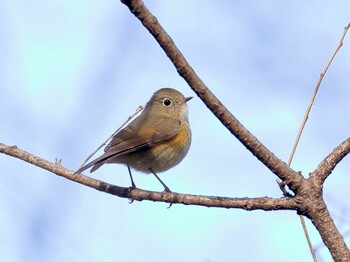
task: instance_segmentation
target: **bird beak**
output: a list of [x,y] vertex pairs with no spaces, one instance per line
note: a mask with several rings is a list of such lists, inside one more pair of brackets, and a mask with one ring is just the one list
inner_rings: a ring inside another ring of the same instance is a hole
[[187,102],[193,98],[194,97],[186,97],[185,100],[185,102]]

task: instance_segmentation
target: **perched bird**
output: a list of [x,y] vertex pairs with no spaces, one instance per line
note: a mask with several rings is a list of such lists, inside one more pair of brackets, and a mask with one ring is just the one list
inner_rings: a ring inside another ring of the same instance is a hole
[[93,172],[106,163],[118,163],[127,165],[132,185],[132,187],[136,187],[131,172],[130,168],[146,173],[153,173],[164,187],[165,191],[170,191],[158,176],[157,173],[163,172],[173,167],[181,162],[188,152],[191,142],[191,131],[188,119],[188,111],[187,102],[193,97],[184,97],[182,93],[172,88],[163,88],[155,92],[140,115],[127,126],[116,134],[108,145],[104,149],[105,153],[96,159],[77,170],[76,173],[80,173],[91,167],[93,168],[89,172]]

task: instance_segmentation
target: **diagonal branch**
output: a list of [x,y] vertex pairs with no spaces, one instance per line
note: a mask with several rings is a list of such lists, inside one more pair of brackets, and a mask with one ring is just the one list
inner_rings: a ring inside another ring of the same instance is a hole
[[285,181],[292,190],[298,188],[303,178],[300,174],[291,169],[288,165],[278,158],[241,124],[210,90],[208,88],[191,67],[166,31],[162,27],[154,16],[149,11],[141,0],[121,0],[142,23],[153,36],[159,44],[176,68],[178,72],[212,112],[231,133],[255,156],[268,168],[282,180]]
[[184,194],[169,192],[157,192],[144,190],[136,188],[133,189],[114,185],[79,174],[74,174],[74,172],[60,165],[60,163],[53,163],[20,149],[15,146],[10,146],[0,143],[0,152],[27,162],[70,180],[106,193],[118,196],[122,198],[126,198],[139,201],[146,200],[158,202],[164,202],[174,204],[196,205],[200,206],[226,208],[234,208],[248,210],[263,210],[267,211],[284,210],[298,210],[299,208],[297,201],[293,198],[277,198],[277,199],[265,197],[259,198],[234,198],[214,196],[207,196]]
[[318,185],[322,185],[327,177],[330,175],[336,166],[346,155],[350,153],[350,138],[348,138],[335,148],[318,166],[315,171],[311,174],[310,178],[314,179],[315,181]]

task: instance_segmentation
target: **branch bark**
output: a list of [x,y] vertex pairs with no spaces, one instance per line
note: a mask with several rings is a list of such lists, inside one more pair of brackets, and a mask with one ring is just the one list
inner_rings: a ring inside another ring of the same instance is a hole
[[243,209],[248,211],[255,210],[273,211],[280,210],[297,210],[299,206],[295,198],[270,198],[266,197],[258,198],[234,198],[215,196],[208,196],[185,194],[170,192],[157,192],[133,188],[122,187],[114,185],[80,174],[75,174],[74,171],[68,169],[61,166],[60,161],[53,163],[20,149],[15,146],[10,146],[0,143],[0,152],[22,160],[70,180],[100,191],[114,195],[122,198],[126,198],[139,201],[146,200],[158,202],[164,202],[172,204],[177,204],[194,205],[210,207],[227,208],[236,208]]
[[215,196],[205,196],[175,193],[171,192],[157,192],[144,190],[136,188],[127,188],[109,184],[74,172],[62,166],[58,160],[55,164],[20,149],[15,146],[10,146],[0,143],[0,152],[20,159],[73,181],[100,191],[121,197],[139,201],[145,200],[161,202],[224,208],[237,208],[247,210],[263,210],[267,211],[278,210],[294,210],[310,219],[320,233],[323,241],[330,251],[335,261],[350,261],[350,252],[328,211],[326,204],[322,198],[323,183],[336,166],[350,151],[350,137],[332,151],[320,164],[307,180],[302,175],[292,169],[285,163],[278,158],[244,127],[214,95],[197,75],[154,16],[150,13],[141,0],[123,0],[122,2],[128,6],[131,11],[143,24],[155,38],[172,62],[179,73],[213,113],[230,132],[255,156],[276,175],[288,185],[291,190],[295,193],[295,197],[273,198],[264,197],[260,198],[234,198]]
[[316,169],[311,175],[311,176],[319,185],[323,185],[323,184],[326,179],[332,172],[336,166],[350,151],[350,138],[348,138],[339,145],[321,162]]

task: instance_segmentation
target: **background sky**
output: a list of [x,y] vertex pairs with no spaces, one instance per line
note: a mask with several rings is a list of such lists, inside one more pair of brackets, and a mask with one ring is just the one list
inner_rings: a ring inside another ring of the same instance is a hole
[[[235,197],[280,197],[281,193],[276,183],[276,177],[253,156],[225,129],[188,87],[155,41],[120,1],[0,0],[0,142],[18,147],[51,161],[60,158],[65,167],[76,169],[86,157],[159,88],[174,87],[187,96],[195,96],[189,103],[190,121],[194,135],[190,152],[181,164],[161,175],[162,179],[174,192]],[[136,202],[131,204],[126,200],[90,189],[8,156],[0,154],[0,261],[7,261],[250,261],[312,261],[297,214],[290,211],[269,212],[232,210],[176,205],[168,209],[166,203]],[[349,19],[350,1],[233,1],[177,1],[146,1],[147,5],[170,35],[201,78],[235,116],[261,141],[280,158],[286,161],[317,80],[335,48]],[[325,77],[291,167],[307,176],[331,150],[349,136],[350,35],[346,37],[344,45]],[[335,222],[349,245],[349,173],[350,159],[345,157],[325,183],[324,195]],[[130,186],[127,168],[122,165],[106,165],[90,176],[121,186]],[[306,220],[319,261],[330,261],[331,257],[311,223]],[[135,183],[141,188],[162,191],[162,187],[154,177],[134,172]]]

